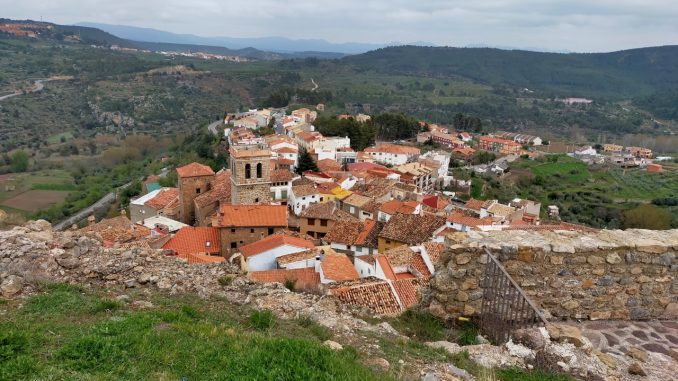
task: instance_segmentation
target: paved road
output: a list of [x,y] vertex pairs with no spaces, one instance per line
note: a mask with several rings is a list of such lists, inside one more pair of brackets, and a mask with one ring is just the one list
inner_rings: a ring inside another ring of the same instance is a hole
[[83,220],[97,211],[107,207],[115,201],[117,192],[123,190],[133,184],[132,181],[121,186],[114,191],[107,194],[90,206],[83,209],[62,221],[54,225],[54,229],[60,231],[64,230],[77,223]]
[[[35,80],[34,82],[34,86],[26,91],[28,93],[32,93],[42,91],[44,87],[44,83],[43,82],[48,80]],[[0,96],[0,101],[13,97],[24,94],[21,90],[16,90],[14,93],[2,96]]]
[[315,91],[318,87],[318,84],[313,80],[315,79],[311,78],[311,82],[313,83],[314,87],[315,88],[311,89],[311,91]]
[[223,124],[223,122],[222,120],[218,120],[208,125],[208,130],[214,134],[215,135],[220,135],[220,134],[217,128],[219,125]]

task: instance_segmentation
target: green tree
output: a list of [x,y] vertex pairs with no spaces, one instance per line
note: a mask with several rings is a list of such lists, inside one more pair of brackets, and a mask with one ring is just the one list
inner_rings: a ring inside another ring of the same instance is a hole
[[296,171],[299,175],[306,171],[317,171],[319,170],[316,163],[313,158],[310,154],[306,149],[302,148],[299,154],[298,165]]
[[639,228],[657,230],[669,229],[671,226],[671,216],[669,212],[665,210],[649,204],[645,204],[624,212],[624,228]]
[[29,163],[29,157],[27,153],[23,150],[19,150],[12,154],[11,159],[11,165],[12,171],[16,173],[20,172],[24,172],[28,169]]

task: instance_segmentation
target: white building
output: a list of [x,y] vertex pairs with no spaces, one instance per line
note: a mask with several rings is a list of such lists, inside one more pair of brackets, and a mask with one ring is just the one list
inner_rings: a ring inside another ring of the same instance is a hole
[[288,206],[295,215],[299,216],[303,210],[304,210],[313,203],[317,203],[321,201],[320,191],[312,184],[306,184],[302,185],[297,185],[291,187],[288,197]]
[[401,165],[416,160],[421,151],[415,147],[390,144],[383,144],[376,147],[368,147],[363,152],[373,160],[380,163],[391,165]]
[[276,233],[261,240],[240,247],[240,251],[244,267],[248,272],[260,271],[276,269],[278,267],[277,262],[278,257],[310,250],[315,247],[312,241]]

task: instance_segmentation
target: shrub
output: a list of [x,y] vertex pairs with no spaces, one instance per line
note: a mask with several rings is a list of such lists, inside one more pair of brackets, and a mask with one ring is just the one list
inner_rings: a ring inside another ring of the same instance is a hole
[[295,289],[296,284],[297,280],[295,279],[286,279],[284,282],[284,286],[291,291],[294,291]]
[[267,330],[273,327],[275,324],[276,319],[274,314],[269,310],[256,310],[249,316],[249,324],[251,328],[263,331]]
[[455,341],[462,346],[467,345],[474,345],[478,343],[476,339],[479,333],[477,326],[471,322],[463,322],[458,325],[458,330]]
[[218,278],[218,283],[222,286],[227,286],[231,284],[235,278],[235,275],[229,274],[228,274]]

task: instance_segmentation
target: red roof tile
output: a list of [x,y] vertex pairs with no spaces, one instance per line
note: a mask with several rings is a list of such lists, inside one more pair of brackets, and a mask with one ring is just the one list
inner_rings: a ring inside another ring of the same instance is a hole
[[322,260],[320,265],[322,269],[325,278],[334,281],[343,281],[356,279],[360,278],[353,264],[346,255],[337,253],[333,251],[329,251],[325,255]]
[[221,205],[220,210],[220,227],[286,227],[288,222],[287,209],[285,205]]
[[168,242],[164,244],[162,248],[172,250],[180,256],[186,256],[189,254],[203,254],[201,253],[218,254],[220,251],[220,246],[218,229],[211,227],[192,227],[188,226],[180,229]]
[[283,234],[274,234],[263,239],[240,247],[240,252],[247,258],[284,245],[289,245],[298,247],[302,249],[301,251],[314,248],[315,247],[312,241]]
[[396,280],[396,276],[394,271],[386,256],[382,255],[376,255],[375,258],[387,279],[392,280]]
[[365,278],[357,282],[346,285],[339,285],[335,288],[331,288],[329,292],[343,303],[350,305],[366,307],[374,310],[377,315],[396,315],[400,313],[402,309],[391,288],[387,282],[379,280],[375,278]]
[[198,163],[194,162],[187,165],[177,168],[176,170],[180,178],[191,177],[206,176],[210,176],[215,174],[213,170],[208,166]]
[[466,215],[458,211],[453,211],[447,218],[448,222],[456,223],[467,226],[472,227],[482,226],[487,225],[492,225],[492,218],[488,217],[484,218],[478,218]]
[[162,188],[156,196],[146,202],[144,205],[149,206],[157,210],[163,209],[170,205],[174,200],[178,198],[179,194],[178,188]]
[[420,303],[422,295],[422,288],[428,287],[428,280],[417,278],[411,278],[407,279],[403,279],[397,280],[392,283],[397,293],[403,308],[406,309],[411,307]]
[[188,254],[186,257],[189,264],[198,264],[219,263],[224,262],[225,258],[220,256],[216,256],[196,254]]

